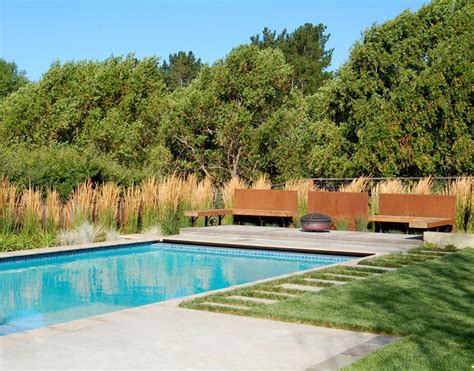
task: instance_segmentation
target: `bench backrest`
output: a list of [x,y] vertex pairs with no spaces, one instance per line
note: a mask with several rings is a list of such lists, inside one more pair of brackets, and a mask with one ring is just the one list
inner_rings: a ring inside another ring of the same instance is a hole
[[368,193],[364,192],[337,192],[315,191],[308,191],[308,213],[317,212],[328,215],[334,220],[342,218],[346,219],[350,224],[351,229],[355,229],[357,217],[358,218],[368,219]]
[[234,194],[234,208],[239,209],[270,210],[289,211],[295,214],[297,213],[297,191],[279,190],[266,190],[244,189],[235,189]]
[[440,195],[420,195],[398,194],[385,194],[381,193],[379,196],[379,215],[403,216],[426,217],[449,218],[455,218],[455,211],[456,197],[454,196]]

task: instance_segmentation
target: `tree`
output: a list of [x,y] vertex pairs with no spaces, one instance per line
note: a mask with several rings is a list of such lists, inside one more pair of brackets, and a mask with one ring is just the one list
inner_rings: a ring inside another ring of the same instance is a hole
[[226,59],[217,62],[211,67],[204,67],[194,82],[188,88],[174,92],[169,99],[169,111],[163,117],[163,126],[168,145],[176,160],[177,168],[186,171],[198,170],[207,175],[221,180],[234,175],[239,175],[250,178],[256,170],[265,171],[266,158],[269,152],[266,144],[261,142],[260,130],[270,115],[286,101],[291,90],[291,80],[292,68],[285,62],[282,52],[277,49],[261,49],[252,45],[245,45],[232,50]]
[[19,71],[16,64],[13,62],[8,62],[0,57],[0,100],[4,97],[17,90],[28,83],[28,80],[24,71]]
[[165,90],[157,59],[152,57],[139,60],[132,55],[124,57],[111,57],[101,62],[91,61],[70,62],[62,64],[55,62],[39,82],[32,84],[6,97],[0,104],[0,140],[6,143],[27,143],[37,146],[48,146],[54,144],[70,144],[82,147],[91,146],[123,165],[141,166],[149,162],[148,156],[152,146],[160,145],[160,139],[156,134],[158,130],[158,116]]
[[183,50],[178,52],[179,53],[169,54],[168,62],[164,61],[161,67],[162,72],[164,76],[164,80],[169,90],[174,90],[177,88],[182,88],[188,86],[197,75],[202,66],[201,60],[199,57],[197,60],[192,51],[190,51],[186,54]]
[[455,1],[439,0],[430,3],[414,13],[406,11],[394,19],[380,25],[375,25],[365,32],[361,41],[354,46],[348,60],[339,70],[335,80],[320,90],[318,100],[313,101],[316,118],[332,121],[340,129],[348,143],[346,149],[350,163],[346,175],[371,174],[381,176],[411,176],[472,174],[474,170],[474,156],[472,90],[472,67],[474,44],[474,21],[471,3],[466,0]]
[[281,49],[287,62],[293,66],[294,70],[293,83],[299,87],[306,94],[311,94],[317,91],[322,84],[332,76],[330,72],[326,71],[331,62],[333,49],[326,50],[326,43],[331,35],[325,33],[326,28],[323,24],[314,25],[307,23],[289,34],[285,28],[280,34],[265,27],[262,32],[262,36],[256,35],[251,37],[251,43],[262,48],[277,48]]

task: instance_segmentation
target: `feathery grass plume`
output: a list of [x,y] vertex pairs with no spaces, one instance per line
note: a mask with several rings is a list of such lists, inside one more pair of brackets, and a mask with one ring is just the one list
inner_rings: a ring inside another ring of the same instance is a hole
[[294,178],[296,179],[291,179],[285,182],[285,190],[290,190],[297,191],[298,195],[297,197],[298,205],[298,217],[296,220],[296,227],[300,227],[300,217],[307,213],[308,193],[309,191],[313,190],[314,186],[313,181],[308,179]]
[[364,192],[368,189],[371,178],[369,177],[361,176],[361,177],[353,179],[349,184],[345,185],[341,185],[338,190],[340,192]]
[[252,185],[252,189],[261,189],[266,190],[271,189],[272,184],[270,179],[269,179],[268,175],[264,174],[263,174],[259,176],[259,178],[255,181],[254,181]]
[[95,193],[91,181],[87,179],[87,181],[79,185],[70,196],[69,200],[65,207],[65,227],[75,227],[81,225],[87,221],[91,223],[93,222],[93,214],[95,197]]
[[124,202],[123,219],[121,228],[123,232],[128,233],[139,233],[139,218],[141,210],[142,201],[142,197],[141,188],[134,186],[128,187],[125,193]]
[[45,208],[45,228],[47,232],[53,233],[60,227],[61,221],[61,215],[62,205],[60,199],[59,193],[54,189],[50,188],[47,193]]
[[108,182],[103,184],[97,194],[96,203],[96,218],[98,224],[102,227],[107,230],[114,230],[117,228],[118,220],[117,221],[118,213],[119,201],[121,189],[118,185],[112,182]]
[[457,177],[455,180],[448,184],[443,193],[448,195],[452,195],[456,196],[456,229],[460,231],[472,230],[473,216],[473,193],[474,177]]
[[21,222],[22,230],[25,234],[33,234],[39,230],[42,226],[42,212],[43,208],[42,203],[42,197],[41,192],[30,187],[24,191],[21,196],[20,207],[20,218]]
[[190,174],[185,178],[181,177],[176,174],[174,174],[168,177],[172,184],[174,181],[180,184],[179,196],[178,197],[183,208],[188,209],[194,209],[194,204],[193,200],[196,196],[197,190],[199,183],[197,176],[194,174]]
[[416,183],[410,187],[409,192],[411,194],[430,195],[432,192],[433,184],[433,180],[432,178],[428,176],[421,179]]
[[234,193],[235,189],[245,189],[246,187],[245,183],[243,181],[240,177],[236,176],[234,176],[226,183],[222,186],[221,191],[222,198],[223,204],[225,208],[233,208],[234,204]]
[[15,213],[17,198],[17,191],[16,186],[10,183],[7,177],[3,177],[0,183],[0,232],[6,234],[13,231],[15,228],[16,223],[15,218]]
[[145,230],[159,223],[159,186],[157,182],[155,176],[147,179],[141,184],[142,204],[142,213],[141,218],[142,230]]
[[162,233],[165,235],[175,234],[179,232],[180,227],[184,221],[183,206],[186,201],[187,194],[189,185],[180,177],[176,175],[172,175],[161,181],[159,185],[159,192],[158,196],[160,209],[159,220]]
[[372,216],[378,213],[378,194],[383,193],[400,194],[407,193],[407,188],[400,179],[390,179],[377,183],[371,190],[371,194],[369,204],[369,211]]
[[195,191],[191,198],[191,209],[195,210],[199,210],[208,209],[212,208],[214,204],[214,188],[211,180],[209,177],[205,177],[204,179],[197,184]]

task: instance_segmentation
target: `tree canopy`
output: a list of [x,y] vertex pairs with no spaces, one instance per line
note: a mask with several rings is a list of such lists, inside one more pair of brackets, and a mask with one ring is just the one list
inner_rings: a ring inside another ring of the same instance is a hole
[[[435,0],[415,12],[405,11],[394,19],[367,29],[351,50],[349,58],[332,77],[325,69],[329,65],[332,51],[324,49],[327,39],[324,26],[307,24],[290,33],[264,30],[263,36],[252,37],[252,42],[235,48],[224,58],[209,66],[203,64],[190,53],[178,52],[160,66],[158,58],[152,57],[139,60],[133,55],[107,58],[103,61],[55,62],[39,82],[24,84],[21,89],[10,89],[0,102],[0,172],[20,181],[44,185],[48,176],[34,167],[39,163],[53,175],[50,180],[70,189],[72,180],[88,177],[98,180],[111,179],[127,185],[145,176],[179,172],[197,172],[221,181],[235,175],[252,178],[258,173],[265,173],[280,181],[291,177],[350,176],[396,176],[457,175],[474,173],[473,81],[474,19],[470,1]],[[23,76],[9,65],[10,75]]]
[[195,57],[192,51],[187,52],[182,51],[169,55],[168,62],[164,61],[161,67],[161,70],[164,76],[164,80],[167,86],[170,90],[174,90],[177,88],[182,88],[188,86],[197,75],[202,66],[201,59]]
[[251,37],[251,43],[257,45],[261,48],[279,48],[283,53],[287,62],[294,67],[293,84],[297,86],[306,94],[315,93],[323,83],[331,77],[331,73],[327,71],[331,61],[333,49],[326,49],[326,44],[329,39],[330,35],[325,33],[326,27],[322,24],[314,25],[310,23],[306,23],[290,33],[285,29],[280,33],[273,31],[266,27],[262,33]]
[[17,90],[28,83],[28,80],[24,71],[19,71],[17,65],[13,62],[8,62],[2,58],[0,58],[0,100],[4,97]]

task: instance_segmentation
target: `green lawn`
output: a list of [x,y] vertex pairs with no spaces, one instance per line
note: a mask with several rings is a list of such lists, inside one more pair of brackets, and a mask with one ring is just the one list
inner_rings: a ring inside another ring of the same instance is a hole
[[[367,279],[351,281],[343,286],[327,288],[317,293],[307,293],[269,305],[251,305],[245,310],[230,310],[208,306],[203,302],[237,303],[225,297],[235,294],[264,297],[273,297],[260,291],[284,293],[292,292],[277,287],[279,280],[275,282],[186,302],[182,306],[199,309],[215,310],[266,318],[402,336],[402,339],[375,352],[353,364],[350,368],[365,370],[369,369],[456,370],[468,370],[474,363],[474,250],[467,250],[425,261],[416,255],[411,261],[408,255],[402,257],[398,254],[376,260],[374,265],[382,265],[384,259],[389,265],[402,266],[396,271],[376,275],[374,268],[360,265],[356,268],[330,268],[303,277],[324,276],[327,272],[348,274],[353,270],[356,276],[370,275]],[[302,282],[302,276],[284,282]]]

